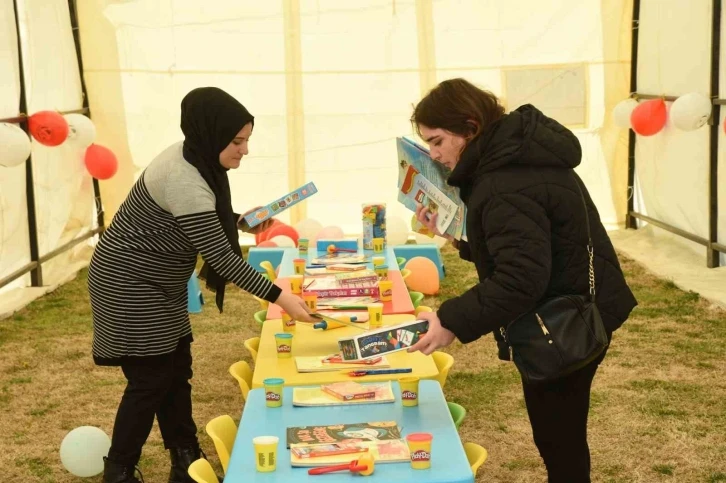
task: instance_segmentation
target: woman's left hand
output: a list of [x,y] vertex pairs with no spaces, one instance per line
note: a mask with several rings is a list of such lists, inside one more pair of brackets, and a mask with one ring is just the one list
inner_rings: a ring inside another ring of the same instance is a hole
[[455,337],[454,333],[442,327],[440,320],[435,312],[421,312],[417,318],[429,321],[429,325],[428,332],[415,344],[408,349],[409,352],[421,351],[424,355],[429,355],[438,349],[449,345],[454,341]]
[[242,231],[248,233],[253,234],[257,234],[262,232],[266,230],[272,226],[273,222],[272,218],[265,221],[254,227],[250,228],[246,222],[243,223],[244,217],[249,214],[261,208],[263,208],[259,206],[249,210],[241,215],[238,221],[238,225]]

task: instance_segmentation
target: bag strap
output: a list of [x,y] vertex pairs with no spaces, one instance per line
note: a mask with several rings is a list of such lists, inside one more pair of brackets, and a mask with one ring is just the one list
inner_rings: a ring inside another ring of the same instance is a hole
[[591,300],[594,304],[596,295],[595,288],[594,261],[594,252],[589,219],[588,210],[584,195],[578,179],[573,169],[572,173],[583,204],[586,223],[588,239],[587,247],[589,260],[589,292]]

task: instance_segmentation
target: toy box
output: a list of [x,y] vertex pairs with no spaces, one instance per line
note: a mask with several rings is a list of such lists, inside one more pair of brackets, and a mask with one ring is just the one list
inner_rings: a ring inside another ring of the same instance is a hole
[[253,212],[245,216],[244,219],[251,228],[256,226],[265,221],[277,215],[283,211],[316,193],[317,189],[312,181],[288,194]]
[[373,330],[339,339],[338,343],[340,351],[344,360],[366,359],[406,349],[418,342],[422,335],[427,332],[429,322],[425,320],[414,320]]

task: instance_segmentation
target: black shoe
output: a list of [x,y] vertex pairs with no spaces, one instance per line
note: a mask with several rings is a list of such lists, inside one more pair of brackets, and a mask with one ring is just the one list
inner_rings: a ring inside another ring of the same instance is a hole
[[189,446],[172,448],[170,449],[171,469],[169,479],[169,483],[194,483],[194,480],[189,476],[188,471],[189,466],[195,461],[201,457],[201,450],[198,444]]
[[[104,457],[104,466],[103,483],[144,483],[143,476],[138,468],[133,465],[124,465],[113,462],[106,457]],[[135,473],[137,470],[141,479],[135,478]]]

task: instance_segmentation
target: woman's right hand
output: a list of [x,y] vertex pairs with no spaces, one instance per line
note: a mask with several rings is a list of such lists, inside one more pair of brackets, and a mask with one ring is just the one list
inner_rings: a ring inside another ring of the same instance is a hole
[[311,317],[309,309],[302,299],[292,294],[283,292],[274,303],[279,305],[284,311],[288,313],[293,320],[304,322],[315,322],[316,320]]
[[438,213],[432,213],[420,203],[416,203],[416,210],[415,214],[418,221],[422,224],[431,232],[438,236],[445,238],[451,241],[455,239],[449,234],[442,234],[437,230],[436,224]]

